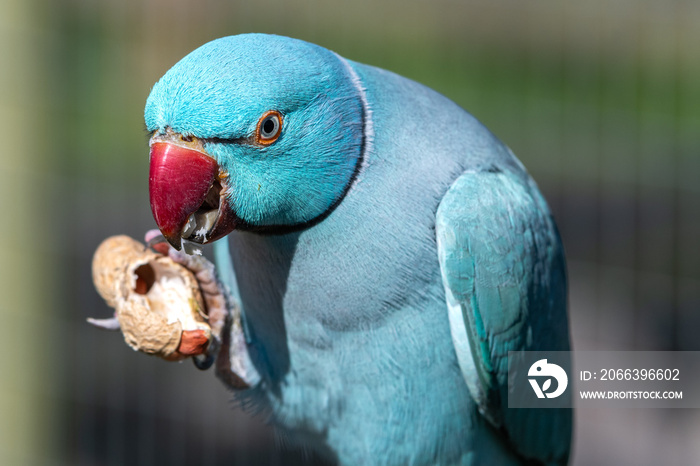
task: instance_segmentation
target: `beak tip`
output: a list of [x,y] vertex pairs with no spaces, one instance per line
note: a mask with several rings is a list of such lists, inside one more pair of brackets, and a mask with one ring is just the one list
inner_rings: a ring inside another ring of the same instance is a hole
[[180,236],[178,235],[164,235],[170,245],[178,251],[182,250],[182,241]]

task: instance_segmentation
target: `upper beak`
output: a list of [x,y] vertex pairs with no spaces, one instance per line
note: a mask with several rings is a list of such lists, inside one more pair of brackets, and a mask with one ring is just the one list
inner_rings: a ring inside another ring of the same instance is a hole
[[210,242],[226,235],[235,228],[235,216],[228,206],[226,177],[213,157],[206,153],[201,142],[195,139],[185,141],[177,134],[169,132],[152,136],[150,143],[150,158],[149,191],[151,208],[157,225],[164,236],[173,247],[180,251],[182,238],[201,243]]

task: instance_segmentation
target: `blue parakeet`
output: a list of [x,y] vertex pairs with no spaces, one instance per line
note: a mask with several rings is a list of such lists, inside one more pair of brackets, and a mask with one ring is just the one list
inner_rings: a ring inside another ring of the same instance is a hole
[[569,350],[565,264],[561,242],[547,205],[536,186],[512,152],[473,117],[441,94],[393,73],[351,61],[319,46],[286,37],[252,34],[215,39],[187,55],[155,84],[147,101],[144,118],[151,136],[150,203],[159,229],[177,250],[184,239],[200,243],[213,242],[220,286],[227,291],[229,316],[217,363],[218,375],[238,390],[237,396],[266,410],[285,435],[343,464],[566,464],[570,450],[572,411],[564,409],[507,409],[507,351]]

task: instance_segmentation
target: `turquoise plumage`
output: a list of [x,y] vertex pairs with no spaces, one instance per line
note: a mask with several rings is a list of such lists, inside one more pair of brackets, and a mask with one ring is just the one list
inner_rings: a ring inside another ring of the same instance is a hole
[[[154,86],[145,109],[146,126],[158,137],[173,133],[199,142],[220,167],[223,207],[231,218],[227,238],[214,243],[219,275],[230,292],[232,304],[242,311],[247,355],[257,374],[251,387],[236,395],[266,410],[280,430],[291,438],[345,464],[566,464],[569,455],[572,417],[569,410],[507,409],[507,351],[569,349],[564,258],[561,242],[544,199],[515,156],[474,118],[442,95],[391,72],[353,62],[315,45],[283,37],[253,34],[223,38],[202,46],[180,61]],[[272,144],[256,137],[267,111],[279,111],[281,128]],[[175,234],[159,225],[169,239],[182,237],[180,219]],[[208,242],[221,235],[201,235],[192,239]]]

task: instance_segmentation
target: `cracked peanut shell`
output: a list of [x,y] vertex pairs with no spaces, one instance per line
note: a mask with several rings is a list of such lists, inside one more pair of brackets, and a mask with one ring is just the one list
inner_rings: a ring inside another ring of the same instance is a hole
[[94,285],[109,306],[113,307],[126,343],[134,349],[170,360],[178,360],[205,352],[211,337],[211,330],[206,318],[204,302],[196,279],[191,271],[166,256],[156,253],[130,237],[121,235],[108,238],[100,245],[94,254],[92,268]]

